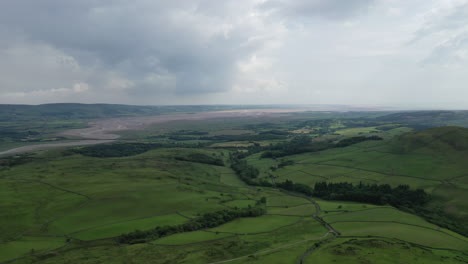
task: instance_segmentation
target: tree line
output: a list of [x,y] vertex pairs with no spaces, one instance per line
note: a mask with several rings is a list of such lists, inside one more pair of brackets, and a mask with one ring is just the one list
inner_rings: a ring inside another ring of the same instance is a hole
[[291,155],[304,153],[309,152],[315,152],[333,148],[350,146],[351,145],[366,141],[373,140],[384,140],[378,136],[360,136],[348,138],[342,140],[336,143],[329,141],[312,142],[312,140],[309,136],[305,135],[299,135],[292,138],[289,142],[284,142],[269,146],[264,148],[265,152],[262,153],[261,158],[277,158],[286,156]]
[[330,183],[322,182],[315,184],[314,188],[304,184],[298,183],[288,180],[281,182],[268,181],[266,178],[258,179],[259,173],[258,169],[253,166],[248,164],[243,158],[260,151],[257,146],[252,148],[244,152],[234,152],[230,157],[231,167],[244,182],[250,185],[268,187],[275,187],[290,191],[301,193],[306,195],[319,197],[323,199],[360,202],[381,205],[389,204],[399,209],[419,216],[434,224],[454,231],[464,235],[468,235],[468,227],[463,221],[447,214],[442,207],[429,209],[429,201],[434,199],[422,189],[411,190],[408,185],[400,185],[394,188],[387,184],[376,185],[378,184],[368,185],[362,184],[354,185],[350,183]]
[[238,218],[247,217],[256,217],[266,214],[266,209],[262,206],[253,206],[255,207],[244,208],[224,209],[219,211],[207,213],[195,218],[191,219],[187,222],[182,224],[169,226],[158,226],[152,229],[143,231],[138,230],[125,234],[120,235],[117,239],[118,242],[124,244],[132,244],[143,243],[156,240],[163,237],[178,233],[195,231],[209,228],[213,228]]
[[175,157],[176,160],[193,162],[206,164],[220,166],[224,166],[224,163],[222,159],[214,157],[201,153],[192,153],[190,154],[185,156],[181,156]]
[[327,200],[337,200],[361,202],[379,205],[384,205],[388,204],[397,207],[403,207],[412,208],[423,205],[429,201],[429,195],[424,190],[420,189],[413,190],[407,185],[399,185],[394,188],[387,184],[380,184],[382,185],[372,184],[373,185],[359,183],[357,186],[347,182],[337,183],[317,182],[314,187],[313,192],[314,196]]
[[373,135],[374,136],[365,137],[367,136],[358,136],[344,139],[335,144],[335,147],[345,147],[362,142],[372,140],[384,140],[381,137]]
[[463,221],[446,214],[443,208],[429,209],[427,206],[433,198],[422,189],[411,190],[408,185],[400,185],[394,188],[387,184],[383,184],[379,185],[375,184],[371,185],[361,184],[355,185],[346,182],[340,183],[330,183],[324,182],[316,183],[314,188],[304,184],[294,182],[290,180],[273,184],[265,179],[258,179],[259,172],[256,168],[250,165],[244,160],[238,160],[230,166],[245,183],[253,186],[274,187],[289,191],[300,193],[309,196],[313,196],[328,200],[352,201],[380,205],[391,205],[399,209],[419,216],[434,224],[457,232],[466,236],[468,233],[468,228]]
[[102,158],[111,157],[123,157],[136,155],[144,153],[150,150],[161,148],[197,148],[205,145],[202,143],[191,144],[181,143],[140,143],[136,142],[132,143],[127,143],[101,144],[83,147],[76,148],[72,151],[85,156],[94,157],[98,157]]

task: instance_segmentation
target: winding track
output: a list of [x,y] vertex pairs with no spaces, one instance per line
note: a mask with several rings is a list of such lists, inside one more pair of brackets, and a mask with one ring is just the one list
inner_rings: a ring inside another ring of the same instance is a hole
[[[320,237],[311,238],[291,243],[286,244],[275,248],[261,251],[251,254],[231,259],[216,262],[212,262],[208,264],[220,264],[235,261],[253,256],[259,255],[275,251],[286,248],[292,246],[304,243],[315,240],[319,240],[323,239],[330,234],[334,236],[326,241],[329,242],[342,234],[333,228],[329,223],[325,222],[322,218],[318,216],[321,212],[320,205],[316,201],[309,197],[305,197],[305,196],[290,192],[282,190],[281,191],[289,195],[304,198],[314,205],[316,209],[314,214],[312,216],[315,220],[322,224],[328,231],[327,233]],[[297,262],[298,264],[302,264],[304,259],[314,251],[318,247],[315,245],[308,249],[300,256]]]

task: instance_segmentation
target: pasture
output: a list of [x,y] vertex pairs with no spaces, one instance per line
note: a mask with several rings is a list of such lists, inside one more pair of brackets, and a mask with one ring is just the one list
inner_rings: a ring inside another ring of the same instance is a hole
[[[117,157],[99,157],[85,156],[67,148],[36,153],[18,163],[0,163],[0,261],[14,260],[14,264],[39,263],[43,264],[66,263],[213,263],[229,260],[233,263],[294,263],[303,256],[305,263],[391,263],[393,255],[402,263],[463,263],[467,257],[460,252],[468,250],[468,239],[464,236],[391,206],[342,201],[328,201],[275,189],[274,184],[290,180],[313,187],[317,181],[397,185],[407,184],[412,188],[422,188],[435,198],[427,206],[435,211],[440,210],[460,219],[468,219],[466,165],[467,152],[439,142],[421,147],[401,134],[410,130],[405,126],[385,121],[370,125],[356,117],[364,114],[324,113],[297,113],[289,116],[267,116],[260,121],[256,118],[245,118],[193,120],[176,120],[137,131],[121,131],[122,138],[130,144],[137,142],[164,142],[168,147],[155,147],[140,154]],[[179,225],[210,212],[257,206],[266,209],[266,214],[258,217],[242,217],[215,227],[167,235],[148,243],[132,244],[117,244],[116,236],[138,230],[150,230],[158,227]],[[385,139],[380,141],[367,141],[344,147],[335,147],[276,158],[261,158],[262,152],[272,144],[286,142],[296,135],[299,130],[314,142],[329,141],[334,142],[357,135],[379,135]],[[231,153],[252,153],[244,159],[259,172],[258,179],[273,184],[260,186],[246,185],[230,167],[233,161]],[[323,117],[343,118],[329,121]],[[341,237],[334,236],[332,230],[339,232]],[[377,119],[382,113],[373,113]]]

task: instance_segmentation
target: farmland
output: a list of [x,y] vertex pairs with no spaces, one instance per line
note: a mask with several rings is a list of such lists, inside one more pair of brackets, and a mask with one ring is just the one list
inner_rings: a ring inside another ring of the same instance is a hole
[[[295,112],[270,113],[260,120],[256,117],[225,116],[194,120],[172,120],[149,125],[141,129],[117,131],[121,138],[114,143],[91,146],[73,146],[0,157],[0,263],[295,263],[300,260],[304,263],[394,263],[392,256],[398,256],[400,262],[425,263],[467,263],[468,241],[464,227],[468,220],[467,183],[468,131],[461,127],[442,127],[414,130],[417,126],[429,126],[428,114],[441,125],[468,125],[466,115],[457,112],[446,120],[447,113],[384,113]],[[407,204],[397,207],[387,203],[358,202],[314,196],[314,187],[320,182],[335,183],[351,183],[355,186],[388,185],[393,192],[400,185],[408,185],[409,190],[421,189],[429,196],[428,201],[418,207]],[[216,216],[258,209],[262,214],[236,217],[226,222]],[[146,237],[125,243],[121,238],[126,234],[130,237]],[[82,115],[77,117],[82,129],[86,123]],[[268,157],[265,152],[280,153],[280,157]],[[249,173],[239,175],[239,169],[248,169]],[[63,130],[50,130],[52,135]],[[311,189],[312,195],[302,192]]]

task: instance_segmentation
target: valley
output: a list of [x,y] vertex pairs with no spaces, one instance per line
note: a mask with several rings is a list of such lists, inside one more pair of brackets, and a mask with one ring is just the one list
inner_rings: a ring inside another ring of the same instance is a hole
[[[181,114],[128,118],[132,122],[120,123],[122,118],[93,121],[94,127],[55,132],[68,135],[70,142],[79,136],[111,141],[104,144],[75,146],[71,145],[0,157],[1,218],[0,263],[329,263],[394,263],[395,259],[402,263],[466,263],[468,259],[468,240],[466,226],[468,219],[467,186],[468,128],[468,120],[463,113],[455,113],[452,120],[444,118],[437,125],[433,124],[443,112],[415,113],[307,111],[236,110],[217,113]],[[371,189],[385,189],[385,195],[372,196]],[[97,135],[119,135],[115,138],[99,139]],[[421,198],[420,202],[411,197],[417,193]],[[417,122],[407,116],[419,115]],[[324,192],[324,183],[331,188]]]

